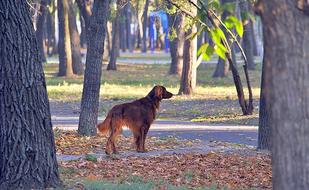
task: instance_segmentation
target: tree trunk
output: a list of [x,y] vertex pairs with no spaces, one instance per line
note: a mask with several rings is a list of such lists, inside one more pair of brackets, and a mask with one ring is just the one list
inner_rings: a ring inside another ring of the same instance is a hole
[[[242,18],[243,23],[244,22],[246,22],[248,23],[244,25],[243,44],[243,48],[248,61],[248,69],[253,70],[255,69],[254,56],[254,47],[253,41],[254,39],[253,34],[254,36],[253,25],[251,19],[247,18]],[[241,0],[239,4],[241,12],[250,12],[248,0]]]
[[58,44],[59,58],[59,71],[58,76],[73,76],[72,59],[71,44],[69,28],[69,18],[68,14],[69,8],[67,0],[59,0],[58,3],[58,10],[59,30],[59,40]]
[[215,72],[214,72],[212,77],[216,78],[219,77],[226,77],[228,75],[229,69],[229,63],[226,61],[219,57],[218,62],[216,67]]
[[82,15],[80,13],[79,17],[81,30],[80,35],[80,46],[82,47],[86,47],[87,40],[86,35],[86,27],[84,19]]
[[[105,61],[109,61],[109,59],[111,51],[112,47],[111,49],[112,39],[112,23],[109,21],[107,21],[106,34],[104,47],[103,60]],[[120,32],[118,32],[118,33],[120,37]],[[122,31],[121,29],[120,31]]]
[[96,134],[96,127],[98,115],[99,99],[100,87],[102,68],[102,60],[103,56],[104,46],[106,31],[106,27],[109,11],[109,7],[110,1],[104,0],[95,0],[93,7],[93,13],[90,19],[89,33],[88,38],[88,45],[86,61],[86,65],[84,81],[82,98],[81,105],[81,115],[80,113],[78,132],[79,134],[88,136]]
[[[196,76],[197,70],[197,62],[196,64],[197,56],[197,38],[196,36],[191,40],[189,39],[185,40],[184,44],[183,59],[183,67],[180,85],[179,94],[191,95],[193,93],[196,86],[196,80],[197,74]],[[185,36],[187,36],[198,31],[195,24],[193,24],[191,28],[185,33]],[[195,15],[197,14],[197,10],[196,8],[192,8],[191,12],[194,16]],[[192,0],[192,2],[197,3],[197,0]]]
[[0,2],[0,22],[2,25],[0,29],[0,55],[1,59],[0,70],[0,167],[0,189],[12,190],[19,189],[43,189],[52,187],[56,188],[61,186],[61,182],[59,177],[55,146],[45,80],[37,42],[30,15],[29,7],[27,1],[16,1],[6,0]]
[[57,47],[55,33],[55,11],[49,11],[49,9],[46,10],[48,10],[47,13],[46,23],[47,31],[48,44],[47,51],[48,56],[50,56],[54,54],[57,54]]
[[119,3],[118,3],[116,16],[113,23],[112,34],[112,48],[110,54],[110,58],[109,63],[107,67],[107,70],[117,70],[116,62],[117,56],[117,51],[119,51],[119,41],[120,35],[119,37],[120,23],[119,19],[120,12],[119,12],[121,7],[119,5]]
[[[179,92],[178,94],[182,95],[183,94],[187,95],[191,95],[193,92],[196,86],[196,74],[197,70],[196,63],[196,55],[197,39],[195,36],[195,38],[191,40],[189,39],[185,40],[184,44],[183,61],[183,67],[181,80]],[[196,28],[194,24],[191,29],[188,32],[186,36],[190,34],[191,33],[196,33]]]
[[126,21],[125,16],[126,18],[125,11],[124,9],[121,9],[120,27],[120,31],[122,31],[120,34],[119,32],[120,36],[120,45],[122,52],[126,52],[127,48],[127,42],[126,35],[127,37],[126,32],[127,34],[126,25]]
[[41,60],[44,62],[46,62],[46,58],[44,48],[44,26],[46,18],[46,12],[47,0],[41,0],[40,4],[39,9],[40,14],[38,15],[37,26],[36,35],[38,43],[38,46],[40,53]]
[[[304,190],[309,188],[309,169],[308,165],[309,161],[309,90],[309,66],[308,62],[309,58],[309,16],[305,14],[304,10],[297,8],[297,1],[280,0],[274,0],[270,1],[259,1],[256,7],[262,17],[264,40],[264,64],[269,65],[269,79],[266,84],[266,97],[269,103],[270,108],[272,151],[273,190],[289,190],[293,189]],[[302,2],[308,6],[307,1]]]
[[140,48],[141,46],[142,39],[143,33],[143,26],[142,17],[144,13],[145,5],[146,4],[145,0],[141,1],[137,1],[137,7],[136,11],[137,15],[138,33],[138,37],[137,48]]
[[80,36],[77,29],[76,18],[76,13],[75,13],[73,5],[72,0],[67,0],[69,5],[69,26],[70,36],[72,55],[72,61],[73,73],[78,75],[82,75],[84,71],[82,60],[80,44]]
[[145,3],[143,15],[143,29],[142,44],[142,52],[145,52],[143,53],[147,52],[147,32],[148,18],[148,14],[149,0],[144,0],[146,1]]
[[169,18],[169,22],[170,26],[174,27],[176,31],[177,37],[170,42],[170,43],[171,65],[169,70],[169,74],[174,74],[181,75],[182,71],[183,63],[183,54],[184,48],[183,50],[185,36],[184,35],[184,26],[185,24],[184,17],[183,13],[178,13],[175,15],[170,15]]
[[127,47],[131,53],[133,50],[133,46],[132,42],[133,42],[131,34],[131,7],[130,3],[127,3],[125,6],[125,15],[126,29],[126,33]]
[[87,35],[87,34],[89,26],[89,20],[92,13],[91,8],[91,0],[76,0],[76,2],[79,8],[81,14],[84,20],[86,32],[86,37]]
[[265,62],[265,60],[262,67],[261,88],[260,96],[259,121],[258,142],[258,149],[263,149],[270,150],[271,148],[271,131],[270,112],[270,103],[267,99],[266,94],[269,89],[266,89],[267,85],[266,83],[269,81],[269,63],[271,62]]

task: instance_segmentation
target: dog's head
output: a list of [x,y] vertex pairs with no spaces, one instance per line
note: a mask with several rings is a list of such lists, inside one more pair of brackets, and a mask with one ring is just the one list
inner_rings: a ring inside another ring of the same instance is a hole
[[172,97],[174,95],[171,92],[167,91],[165,87],[163,86],[158,85],[154,86],[152,90],[149,92],[148,96],[152,98],[156,98],[160,100],[164,99],[168,99]]

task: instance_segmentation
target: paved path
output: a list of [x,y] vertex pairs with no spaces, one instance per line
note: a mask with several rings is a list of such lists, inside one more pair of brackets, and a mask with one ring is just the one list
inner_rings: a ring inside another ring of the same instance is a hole
[[[257,144],[257,126],[246,126],[224,125],[212,125],[200,123],[192,122],[177,121],[161,120],[156,120],[152,125],[149,132],[149,136],[164,137],[162,138],[172,136],[183,139],[189,139],[194,140],[198,139],[203,142],[207,143],[211,141],[220,141],[247,145],[256,146]],[[52,116],[53,127],[56,127],[67,130],[77,130],[78,122],[78,117],[60,117]],[[130,131],[125,128],[123,134],[127,136],[131,135]],[[99,118],[100,122],[104,118]]]

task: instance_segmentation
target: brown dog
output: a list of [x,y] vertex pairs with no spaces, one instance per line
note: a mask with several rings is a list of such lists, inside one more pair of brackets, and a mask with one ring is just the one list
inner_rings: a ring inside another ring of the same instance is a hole
[[163,99],[167,99],[172,98],[173,94],[167,91],[165,87],[157,85],[152,89],[146,97],[139,99],[135,101],[114,106],[109,112],[105,120],[97,126],[98,130],[103,134],[109,131],[110,135],[107,142],[105,150],[106,154],[117,153],[115,145],[116,138],[121,132],[122,127],[125,126],[131,130],[133,134],[137,152],[145,152],[145,142],[146,136],[151,125],[155,118],[157,112],[159,108],[160,101]]

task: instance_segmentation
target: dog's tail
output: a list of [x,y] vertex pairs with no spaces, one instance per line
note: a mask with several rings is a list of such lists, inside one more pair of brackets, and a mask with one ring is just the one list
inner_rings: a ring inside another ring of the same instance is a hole
[[100,132],[100,133],[105,134],[106,134],[110,131],[111,127],[111,124],[112,114],[109,113],[105,119],[104,121],[97,125],[97,127]]

